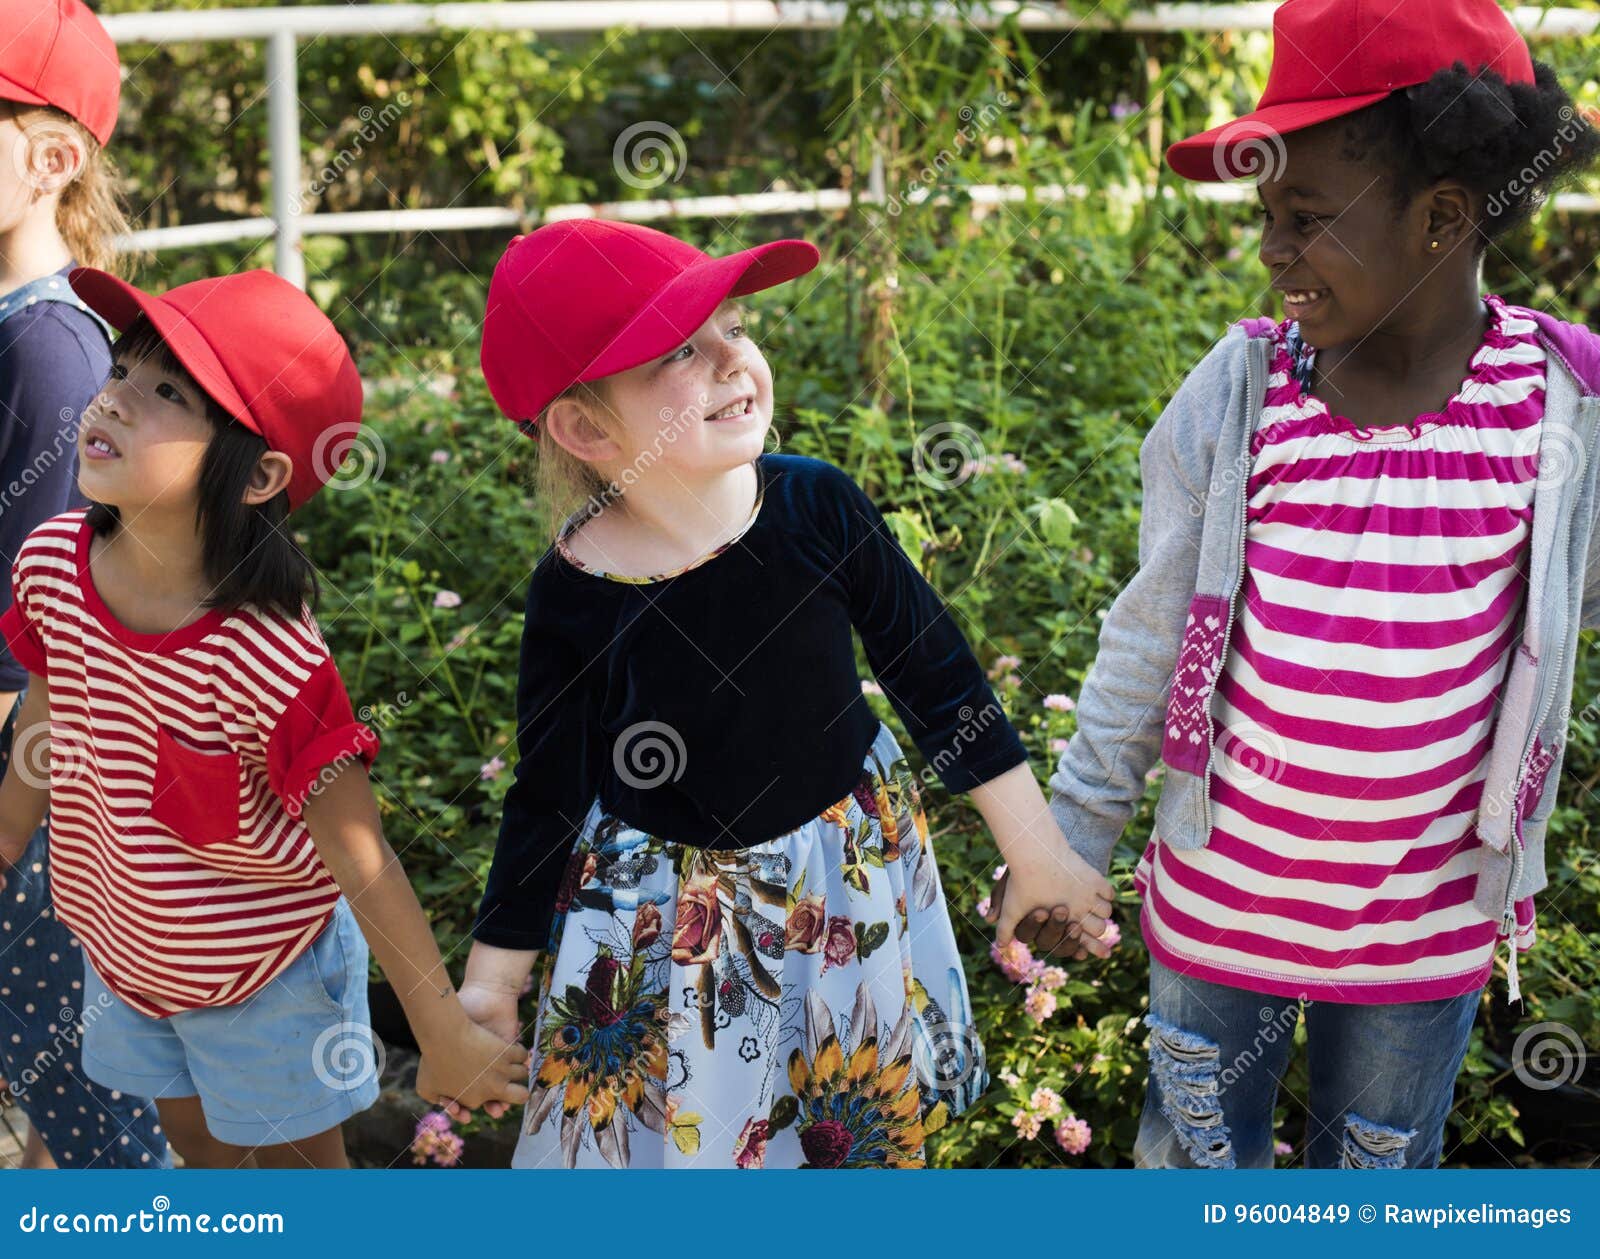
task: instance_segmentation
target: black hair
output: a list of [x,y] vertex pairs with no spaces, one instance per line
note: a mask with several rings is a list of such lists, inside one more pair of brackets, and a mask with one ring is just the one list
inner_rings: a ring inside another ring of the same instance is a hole
[[[210,591],[204,606],[232,609],[247,605],[276,610],[297,620],[305,607],[316,608],[320,591],[315,569],[286,526],[289,510],[287,490],[256,506],[242,499],[261,456],[270,449],[266,440],[240,423],[199,387],[149,320],[141,315],[122,335],[112,351],[115,363],[153,358],[167,372],[190,383],[195,393],[205,398],[207,415],[214,432],[203,457],[198,484],[197,523],[201,532],[203,569]],[[97,534],[109,534],[121,521],[118,507],[92,502],[86,519]]]
[[1600,138],[1591,115],[1576,105],[1549,65],[1534,62],[1535,83],[1510,83],[1486,67],[1475,72],[1459,61],[1422,84],[1391,93],[1387,98],[1354,114],[1347,121],[1348,157],[1379,160],[1393,175],[1395,208],[1403,207],[1428,185],[1443,179],[1455,179],[1484,200],[1475,251],[1481,253],[1493,239],[1526,222],[1554,188],[1591,166],[1600,154]]

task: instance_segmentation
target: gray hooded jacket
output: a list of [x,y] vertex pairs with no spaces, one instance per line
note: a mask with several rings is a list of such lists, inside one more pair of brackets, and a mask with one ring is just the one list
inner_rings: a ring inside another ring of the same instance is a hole
[[[1072,847],[1101,872],[1146,789],[1146,774],[1161,760],[1164,774],[1154,822],[1162,843],[1181,849],[1204,848],[1211,835],[1210,775],[1214,753],[1213,702],[1245,573],[1245,515],[1251,437],[1259,422],[1269,369],[1272,320],[1258,319],[1236,324],[1184,381],[1140,447],[1143,494],[1138,571],[1117,598],[1101,627],[1098,652],[1077,704],[1077,728],[1049,781],[1051,811]],[[1537,322],[1549,362],[1528,562],[1528,591],[1522,637],[1514,650],[1503,685],[1476,827],[1481,844],[1475,904],[1509,931],[1514,927],[1514,903],[1547,886],[1544,837],[1556,797],[1571,706],[1578,629],[1600,627],[1600,539],[1596,535],[1597,430],[1600,426],[1600,336],[1538,312],[1515,310]],[[1510,947],[1508,999],[1519,997],[1514,947]]]

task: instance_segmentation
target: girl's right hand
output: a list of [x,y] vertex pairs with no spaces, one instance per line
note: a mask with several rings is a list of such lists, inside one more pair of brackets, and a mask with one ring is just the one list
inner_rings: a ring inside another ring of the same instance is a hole
[[458,990],[459,999],[469,1018],[476,1024],[494,1033],[507,1042],[520,1040],[521,1031],[518,1015],[518,995],[507,988],[468,980]]

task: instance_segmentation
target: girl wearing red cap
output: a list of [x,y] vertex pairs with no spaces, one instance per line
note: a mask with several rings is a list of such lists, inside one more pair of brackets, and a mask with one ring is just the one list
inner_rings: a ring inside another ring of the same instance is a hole
[[14,600],[0,628],[30,682],[17,719],[17,751],[0,786],[0,857],[13,863],[48,803],[53,893],[60,918],[84,944],[82,1070],[103,1087],[153,1096],[172,1143],[188,1166],[345,1166],[340,1123],[377,1099],[381,1058],[367,1021],[367,939],[400,998],[440,1086],[491,1105],[525,1100],[526,1051],[471,1023],[451,986],[423,911],[384,836],[368,775],[379,740],[355,714],[313,615],[318,583],[286,520],[334,474],[361,425],[362,385],[341,336],[303,292],[264,270],[193,282],[156,297],[93,268],[69,276],[81,298],[120,331],[110,378],[81,417],[79,483],[91,506],[54,515],[29,534],[10,573]]
[[1153,833],[1135,871],[1150,958],[1150,1080],[1135,1153],[1140,1166],[1271,1167],[1275,1098],[1304,1002],[1309,1056],[1309,1124],[1299,1152],[1311,1167],[1430,1167],[1441,1161],[1454,1084],[1500,941],[1505,943],[1508,998],[1519,998],[1517,954],[1533,943],[1534,894],[1546,886],[1542,841],[1555,802],[1579,629],[1600,625],[1595,439],[1600,413],[1600,337],[1480,290],[1481,265],[1501,235],[1526,221],[1555,182],[1594,163],[1600,138],[1491,0],[1292,0],[1277,9],[1273,67],[1260,110],[1172,147],[1169,163],[1189,179],[1255,175],[1261,200],[1260,254],[1286,318],[1246,320],[1228,333],[1177,392],[1144,443],[1141,571],[1114,604],[1077,708],[1079,723],[1052,779],[1052,809],[1076,849],[1102,870],[1158,756],[1166,768]]
[[[81,500],[75,487],[77,418],[111,367],[107,329],[70,288],[67,277],[72,265],[114,266],[113,239],[126,228],[105,150],[117,113],[121,81],[115,47],[96,17],[77,0],[0,0],[0,249],[0,553],[8,566],[33,527]],[[57,918],[51,896],[47,828],[40,826],[8,878],[0,904],[0,952],[8,959],[0,985],[0,1072],[30,1123],[24,1167],[162,1167],[171,1161],[150,1100],[100,1086],[86,1077],[80,1056],[83,969],[78,937]],[[27,686],[27,671],[0,645],[0,716],[11,714],[0,737],[0,764],[9,756],[17,695]],[[8,584],[0,582],[0,612],[12,602]]]
[[804,274],[818,259],[809,243],[785,240],[716,259],[663,233],[623,223],[554,223],[511,243],[492,280],[481,356],[499,406],[537,440],[546,502],[566,520],[532,574],[521,651],[517,765],[461,991],[464,1004],[502,1037],[518,1035],[517,995],[542,949],[549,952],[538,1001],[529,1102],[514,1167],[919,1167],[927,1134],[974,1104],[989,1080],[930,840],[917,774],[863,696],[851,630],[858,632],[882,689],[934,771],[952,791],[969,792],[995,833],[1015,886],[999,917],[1002,941],[1030,906],[1055,907],[1057,931],[1102,956],[1110,888],[1062,844],[1021,745],[954,622],[897,542],[877,507],[844,472],[818,459],[762,452],[775,407],[772,370],[746,330],[735,298]]

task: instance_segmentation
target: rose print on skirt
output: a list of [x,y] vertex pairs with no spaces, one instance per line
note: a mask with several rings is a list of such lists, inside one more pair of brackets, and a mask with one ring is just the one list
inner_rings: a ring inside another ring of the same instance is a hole
[[925,1138],[980,1097],[989,1081],[915,779],[889,729],[881,725],[853,792],[793,832],[743,850],[695,849],[647,835],[592,807],[572,851],[557,905],[535,1022],[529,1101],[513,1164],[517,1167],[917,1167],[925,1164]]

